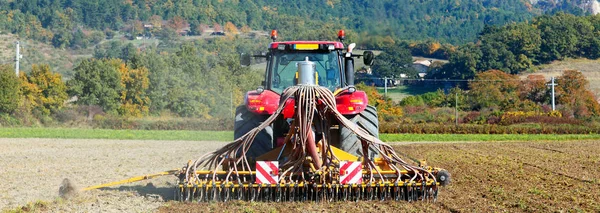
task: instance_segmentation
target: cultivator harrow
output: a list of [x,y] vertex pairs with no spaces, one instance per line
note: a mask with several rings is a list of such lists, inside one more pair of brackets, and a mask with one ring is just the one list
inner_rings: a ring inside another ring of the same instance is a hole
[[[291,183],[281,182],[273,184],[261,183],[256,183],[256,172],[240,172],[232,176],[238,176],[247,181],[213,181],[206,178],[192,184],[183,182],[178,185],[176,190],[175,199],[179,201],[195,201],[199,202],[220,201],[224,202],[233,200],[250,201],[284,202],[291,201],[364,201],[380,200],[411,201],[425,201],[436,202],[439,186],[445,184],[434,179],[425,180],[421,182],[407,180],[395,181],[376,181],[369,183],[345,183],[334,181],[327,183],[318,183],[318,181],[298,181]],[[428,168],[428,172],[443,176],[448,175],[445,171]],[[360,178],[369,179],[367,172],[360,169]],[[396,175],[396,171],[381,171],[382,174]],[[220,170],[216,175],[223,178],[228,174]],[[212,172],[202,172],[197,173],[212,176]],[[411,176],[407,171],[400,171],[404,176]]]
[[[417,166],[407,163],[396,154],[391,146],[382,142],[378,138],[371,135],[363,128],[350,121],[337,111],[335,95],[340,92],[355,89],[351,87],[340,89],[334,94],[326,88],[311,84],[302,84],[302,79],[298,79],[299,85],[290,87],[282,93],[278,110],[259,126],[220,149],[189,162],[179,173],[179,183],[176,189],[176,198],[182,201],[225,201],[234,200],[257,201],[312,201],[377,200],[436,201],[439,187],[448,183],[450,177],[447,171],[431,167],[422,162]],[[250,157],[246,155],[258,133],[273,122],[282,112],[287,104],[295,104],[294,118],[289,120],[291,127],[284,140],[283,145],[259,157]],[[330,132],[334,120],[340,125],[350,129],[357,135],[358,141],[362,146],[362,156],[354,156],[331,145],[332,136]],[[298,65],[302,77],[302,65]]]

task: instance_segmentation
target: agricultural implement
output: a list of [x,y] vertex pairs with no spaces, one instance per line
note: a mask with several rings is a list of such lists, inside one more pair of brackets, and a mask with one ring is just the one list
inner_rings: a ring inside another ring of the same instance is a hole
[[[247,92],[244,105],[237,108],[234,129],[235,140],[216,151],[206,154],[178,169],[85,188],[84,191],[144,180],[166,175],[176,175],[179,179],[175,192],[175,199],[182,201],[225,201],[234,200],[257,201],[344,201],[375,200],[436,201],[439,187],[450,183],[450,175],[447,171],[429,166],[423,160],[417,165],[410,164],[398,156],[391,146],[378,140],[378,118],[376,109],[369,105],[366,93],[354,88],[354,58],[363,57],[364,65],[371,65],[374,57],[372,52],[366,51],[361,55],[353,53],[354,43],[344,50],[344,31],[337,33],[341,42],[312,41],[275,42],[278,32],[274,31],[270,34],[273,40],[267,53],[253,56],[267,58],[267,66],[264,84],[255,90]],[[58,192],[62,195],[74,189],[66,178]],[[242,65],[249,65],[251,58],[247,55],[242,55]]]
[[[277,32],[272,30],[271,36],[273,40],[267,53],[253,56],[267,58],[267,67],[263,86],[246,94],[244,105],[237,108],[234,134],[236,139],[222,148],[190,162],[178,172],[179,183],[176,190],[176,199],[183,201],[226,201],[230,200],[271,201],[403,200],[410,201],[422,200],[433,201],[437,199],[439,187],[449,183],[451,177],[447,171],[428,166],[423,162],[418,165],[412,165],[406,162],[395,153],[392,147],[378,140],[378,122],[376,109],[368,104],[367,94],[354,88],[354,58],[363,57],[365,65],[372,65],[373,53],[366,50],[361,56],[353,53],[354,43],[344,50],[344,31],[337,33],[341,42],[308,41],[276,42]],[[249,65],[251,59],[249,55],[241,55],[242,65]]]

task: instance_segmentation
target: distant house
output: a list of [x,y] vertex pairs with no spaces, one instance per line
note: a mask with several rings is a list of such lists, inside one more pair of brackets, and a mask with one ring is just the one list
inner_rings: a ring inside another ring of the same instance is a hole
[[418,74],[420,78],[424,78],[427,74],[432,63],[432,60],[418,60],[412,63],[414,64],[412,65],[415,70],[417,70]]
[[226,35],[225,32],[221,31],[217,31],[213,32],[209,35],[214,36],[225,36]]
[[358,74],[372,75],[372,69],[369,67],[361,69],[360,69],[355,72]]

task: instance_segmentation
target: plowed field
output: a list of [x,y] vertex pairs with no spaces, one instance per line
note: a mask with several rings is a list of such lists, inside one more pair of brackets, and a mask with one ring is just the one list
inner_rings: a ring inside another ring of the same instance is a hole
[[[534,142],[438,143],[394,144],[395,149],[407,158],[426,159],[429,165],[447,169],[452,175],[452,185],[441,189],[437,203],[380,202],[290,203],[259,203],[239,202],[217,203],[180,203],[172,201],[172,189],[176,179],[172,177],[165,177],[107,189],[82,192],[67,200],[58,199],[58,188],[62,178],[67,177],[80,187],[179,167],[187,161],[224,144],[220,142],[127,141],[18,139],[0,139],[0,167],[2,171],[0,175],[0,209],[14,209],[18,206],[25,210],[57,212],[74,211],[130,212],[147,211],[172,212],[387,212],[395,211],[490,212],[506,211],[511,212],[543,212],[566,211],[600,212],[600,141]],[[26,203],[40,201],[35,205]]]

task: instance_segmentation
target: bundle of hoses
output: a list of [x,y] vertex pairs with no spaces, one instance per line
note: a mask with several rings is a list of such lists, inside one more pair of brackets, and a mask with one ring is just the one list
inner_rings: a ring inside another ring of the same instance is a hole
[[[435,176],[440,177],[439,170],[409,164],[398,156],[390,145],[384,143],[337,111],[335,95],[325,87],[309,85],[298,85],[286,89],[281,96],[278,109],[260,125],[220,149],[202,156],[184,167],[180,176],[180,184],[176,196],[182,200],[220,200],[224,201],[233,199],[244,200],[298,201],[305,200],[369,200],[373,199],[418,200],[435,200],[439,183]],[[288,133],[285,138],[285,143],[291,145],[291,152],[279,166],[281,172],[277,172],[279,177],[277,184],[255,184],[253,173],[255,169],[254,161],[246,156],[257,134],[276,120],[286,106],[290,97],[295,99],[295,114]],[[338,123],[354,132],[362,145],[362,172],[364,181],[359,184],[340,184],[339,179],[339,168],[340,160],[334,153],[328,141],[331,137],[328,131],[320,131],[316,136],[314,129],[328,129],[332,122],[334,118]],[[378,154],[379,158],[386,166],[386,172],[368,156],[369,150]],[[447,171],[444,173],[441,179],[449,178]],[[319,143],[315,144],[315,138],[320,138]],[[308,169],[307,164],[311,165]]]

